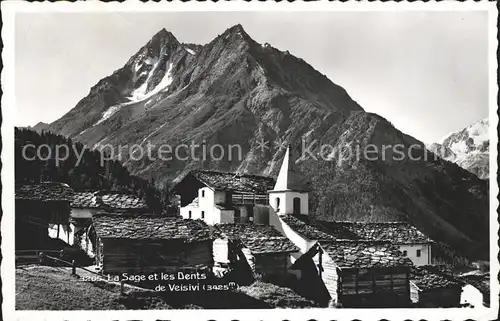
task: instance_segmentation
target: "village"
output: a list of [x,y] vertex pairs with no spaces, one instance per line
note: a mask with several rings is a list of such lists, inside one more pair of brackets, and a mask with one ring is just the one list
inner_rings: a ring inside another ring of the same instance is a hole
[[316,220],[309,212],[309,189],[307,181],[295,164],[296,158],[288,147],[276,181],[271,177],[204,170],[190,171],[171,191],[180,198],[178,215],[174,217],[153,214],[144,200],[134,195],[112,191],[78,191],[63,183],[16,184],[15,194],[16,216],[16,264],[22,264],[32,255],[43,264],[44,257],[63,249],[78,249],[83,255],[68,254],[63,250],[58,258],[74,265],[85,266],[104,278],[111,276],[125,282],[146,283],[177,291],[206,289],[204,281],[217,279],[221,288],[226,290],[229,282],[244,285],[258,280],[286,287],[323,307],[336,308],[380,307],[482,307],[488,299],[479,289],[434,261],[432,250],[433,241],[411,224],[404,222],[388,222],[378,223]]

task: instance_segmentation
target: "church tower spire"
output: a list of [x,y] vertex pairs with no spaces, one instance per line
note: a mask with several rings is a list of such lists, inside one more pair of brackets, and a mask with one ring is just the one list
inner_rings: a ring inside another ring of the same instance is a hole
[[307,181],[295,164],[296,159],[292,148],[288,146],[280,169],[276,183],[273,190],[269,191],[269,196],[270,204],[278,215],[289,214],[301,214],[308,215],[308,195],[309,189]]

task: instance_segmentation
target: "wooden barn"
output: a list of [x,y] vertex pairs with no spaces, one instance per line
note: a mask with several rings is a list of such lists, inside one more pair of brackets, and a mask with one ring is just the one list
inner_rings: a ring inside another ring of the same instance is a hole
[[270,226],[249,224],[220,224],[215,227],[221,232],[220,236],[214,243],[214,257],[216,261],[234,263],[240,261],[239,267],[246,267],[253,276],[259,275],[264,276],[287,276],[290,263],[290,253],[300,251],[297,247],[285,237],[282,236],[277,230]]
[[362,307],[410,307],[410,290],[409,277],[411,260],[402,256],[398,249],[389,243],[357,240],[359,241],[319,241],[304,255],[297,260],[291,268],[301,270],[299,285],[300,291],[303,295],[313,298],[321,304],[333,307],[345,307],[349,308]]
[[96,262],[102,272],[111,274],[132,273],[145,273],[165,271],[190,270],[201,270],[213,267],[212,245],[215,237],[212,230],[203,222],[199,220],[184,220],[179,218],[150,216],[145,215],[137,217],[118,215],[111,215],[107,213],[97,213],[92,220],[96,236]]
[[411,268],[410,278],[411,282],[411,298],[417,307],[430,308],[443,307],[441,308],[457,307],[461,307],[461,297],[463,282],[453,277],[451,272],[447,273],[443,271],[436,266],[415,266]]
[[72,236],[72,232],[69,225],[70,209],[70,201],[72,197],[73,190],[67,185],[63,183],[53,182],[45,182],[37,184],[16,184],[15,189],[15,217],[16,249],[32,249],[51,248],[52,244],[56,244],[50,239],[59,239],[68,243]]

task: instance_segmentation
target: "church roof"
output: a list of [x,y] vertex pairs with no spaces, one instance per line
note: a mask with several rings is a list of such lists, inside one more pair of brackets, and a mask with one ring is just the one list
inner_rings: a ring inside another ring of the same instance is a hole
[[[281,220],[287,224],[290,228],[299,234],[311,240],[326,240],[330,241],[341,240],[352,240],[359,239],[358,236],[340,226],[336,226],[334,222],[327,222],[311,221],[307,215],[295,215],[288,214],[280,216]],[[322,225],[328,225],[329,229],[325,229]]]
[[254,254],[277,253],[284,253],[297,252],[300,250],[286,237],[282,236],[282,234],[272,226],[251,224],[225,223],[223,224],[217,224],[216,227],[224,236],[233,241],[237,241],[250,250]]
[[311,191],[307,180],[295,164],[296,158],[293,153],[292,149],[288,147],[283,160],[274,189],[274,191],[280,191],[289,190],[301,192],[304,191]]
[[306,215],[294,215],[289,214],[281,216],[281,219],[291,228],[296,232],[311,240],[355,240],[376,241],[389,242],[393,244],[428,244],[433,242],[415,227],[405,222],[381,222],[377,223],[365,222],[351,222],[327,221],[312,219]]

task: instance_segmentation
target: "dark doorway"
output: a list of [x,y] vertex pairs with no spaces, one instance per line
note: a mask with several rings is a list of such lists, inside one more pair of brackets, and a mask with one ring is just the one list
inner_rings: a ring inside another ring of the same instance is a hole
[[293,200],[293,214],[301,214],[301,201],[299,197],[295,197]]

